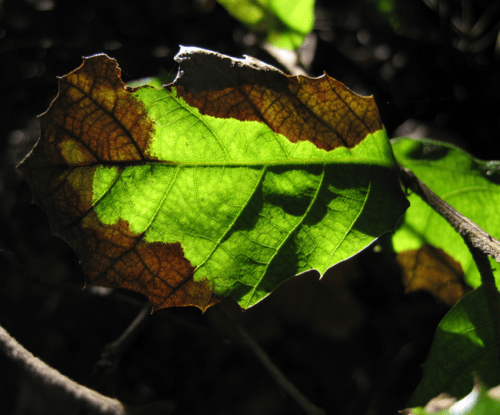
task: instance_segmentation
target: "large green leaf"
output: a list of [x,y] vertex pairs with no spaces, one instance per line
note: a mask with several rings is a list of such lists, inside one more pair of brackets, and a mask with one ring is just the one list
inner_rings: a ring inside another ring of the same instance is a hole
[[480,287],[466,295],[454,306],[441,322],[438,327],[428,356],[423,366],[423,378],[410,400],[408,406],[423,406],[433,397],[445,392],[458,397],[466,395],[473,385],[472,374],[476,373],[487,385],[495,385],[500,383],[500,375],[499,344],[495,332],[495,322],[491,315],[489,306],[484,291],[484,287]]
[[[500,237],[500,216],[497,209],[500,204],[500,163],[495,161],[484,161],[475,159],[466,153],[453,146],[428,140],[398,139],[393,142],[393,151],[399,164],[410,169],[436,194],[497,239]],[[465,274],[465,280],[471,287],[478,287],[481,283],[479,273],[470,253],[461,236],[438,214],[417,195],[409,195],[410,206],[405,215],[401,225],[392,238],[393,248],[397,253],[410,250],[417,250],[426,244],[443,250],[450,256],[460,263]],[[500,270],[495,261],[491,260],[497,284],[500,277]]]
[[288,278],[313,268],[323,274],[329,267],[356,254],[383,233],[392,230],[408,205],[393,172],[394,161],[391,148],[373,99],[358,96],[327,75],[320,78],[288,77],[278,70],[253,59],[240,60],[193,48],[183,48],[176,59],[180,62],[179,76],[173,84],[159,89],[149,86],[125,87],[115,61],[102,54],[86,59],[80,68],[60,79],[60,93],[41,120],[41,140],[21,167],[33,189],[36,201],[46,210],[54,232],[66,240],[78,253],[90,284],[129,288],[147,295],[156,309],[176,305],[195,305],[203,309],[229,294],[245,309],[258,302]]
[[265,34],[269,43],[276,47],[284,49],[296,49],[301,46],[307,34],[312,31],[314,23],[314,0],[217,0],[221,5],[225,7],[230,14],[256,32]]

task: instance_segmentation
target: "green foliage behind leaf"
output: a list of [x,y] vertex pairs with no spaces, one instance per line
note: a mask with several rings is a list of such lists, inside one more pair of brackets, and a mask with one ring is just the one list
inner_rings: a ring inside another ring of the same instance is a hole
[[499,386],[489,391],[486,388],[482,383],[476,383],[472,392],[459,401],[452,404],[445,402],[450,400],[449,397],[443,397],[439,396],[433,399],[429,404],[430,408],[426,407],[417,407],[401,411],[405,415],[428,415],[432,414],[437,415],[490,415],[500,413]]
[[397,30],[401,26],[401,22],[396,12],[396,0],[366,0],[366,2],[372,4],[380,15],[383,18],[391,25],[393,29]]
[[264,34],[268,42],[276,47],[284,49],[296,49],[301,46],[307,34],[312,31],[314,23],[314,0],[217,0],[233,16],[258,34]]
[[500,383],[500,374],[499,345],[496,339],[494,326],[495,322],[491,315],[488,303],[484,291],[484,287],[480,287],[466,295],[449,311],[438,327],[429,354],[423,366],[423,378],[411,398],[409,406],[423,405],[432,398],[443,392],[460,397],[465,396],[472,386],[472,374],[477,373],[486,384],[493,385]]
[[[410,169],[432,190],[440,197],[496,238],[500,238],[500,217],[497,213],[500,205],[500,164],[496,162],[478,160],[461,150],[453,146],[429,140],[398,139],[393,142],[393,151],[399,164]],[[417,195],[411,193],[408,197],[410,205],[400,226],[392,238],[393,248],[397,253],[408,250],[417,249],[426,244],[442,249],[460,263],[465,274],[465,280],[471,287],[480,286],[480,275],[470,253],[461,236],[438,214]],[[494,271],[497,282],[500,277],[500,269]],[[493,269],[498,268],[495,261],[491,260]]]

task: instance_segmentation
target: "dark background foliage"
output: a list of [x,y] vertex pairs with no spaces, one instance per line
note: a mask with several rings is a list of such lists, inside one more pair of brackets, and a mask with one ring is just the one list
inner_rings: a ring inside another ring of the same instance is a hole
[[[82,57],[103,51],[119,61],[125,82],[166,71],[174,73],[178,70],[173,60],[179,44],[198,46],[237,56],[249,54],[275,65],[279,65],[258,47],[253,36],[212,0],[88,0],[0,0],[0,323],[33,353],[74,380],[110,394],[110,385],[94,368],[104,346],[118,337],[146,303],[142,297],[124,291],[89,288],[82,291],[84,277],[73,252],[61,241],[53,237],[43,212],[33,204],[27,184],[15,167],[38,139],[38,115],[45,111],[58,91],[56,78],[80,66]],[[319,77],[323,70],[359,93],[374,94],[389,135],[412,134],[455,142],[481,159],[498,159],[499,117],[500,4],[494,0],[454,1],[420,0],[394,1],[394,13],[380,13],[375,1],[318,1],[316,26],[309,51],[315,54],[308,73]],[[316,273],[308,273],[279,288],[272,296],[242,315],[230,300],[226,304],[301,391],[330,414],[391,414],[404,407],[421,374],[420,370],[437,324],[448,309],[423,292],[405,296],[398,270],[389,256],[370,249],[331,270],[320,283]],[[204,315],[191,308],[162,310],[151,316],[143,332],[125,356],[115,380],[117,397],[130,404],[143,404],[156,400],[167,400],[173,414],[301,414],[300,410],[240,343],[216,305]],[[72,414],[65,405],[33,384],[6,359],[0,355],[0,414]]]

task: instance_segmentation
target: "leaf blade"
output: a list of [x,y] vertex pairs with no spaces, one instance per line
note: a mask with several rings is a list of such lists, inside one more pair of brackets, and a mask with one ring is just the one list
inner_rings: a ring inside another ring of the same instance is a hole
[[491,315],[488,302],[484,293],[484,288],[480,287],[464,296],[450,311],[441,322],[438,327],[428,356],[423,366],[424,376],[410,399],[409,406],[419,406],[424,404],[439,393],[446,392],[458,397],[465,396],[472,386],[473,382],[471,374],[475,372],[488,384],[497,384],[500,380],[500,364],[497,357],[498,353],[498,345],[494,328],[495,322]]
[[[352,109],[337,111],[335,124],[346,129],[350,148],[338,145],[334,134],[318,142],[316,135],[290,136],[290,128],[260,118],[269,100],[249,100],[255,116],[240,120],[220,109],[220,117],[208,114],[199,97],[227,108],[234,104],[234,92],[222,99],[218,91],[228,92],[228,80],[237,95],[240,84],[231,84],[236,79],[254,83],[263,96],[298,80],[263,64],[224,57],[211,52],[203,52],[197,61],[191,49],[189,58],[182,51],[181,76],[173,84],[161,89],[146,86],[130,88],[123,84],[115,61],[102,55],[86,58],[82,66],[61,79],[61,91],[49,110],[41,119],[42,139],[21,167],[34,191],[37,202],[47,211],[55,232],[73,246],[82,261],[88,283],[128,288],[146,294],[156,309],[176,305],[195,305],[203,310],[230,293],[244,307],[249,307],[265,297],[287,278],[313,268],[324,273],[328,267],[351,256],[393,227],[407,205],[392,171],[394,161],[387,138],[372,99],[354,95],[337,83],[333,95],[348,93],[350,105],[366,114],[373,128],[361,138],[358,126],[366,124],[343,116]],[[219,71],[228,75],[227,79],[215,79],[208,89],[193,81],[191,74],[208,55],[214,65],[220,61]],[[319,81],[301,78],[301,82],[315,86]],[[272,84],[267,81],[269,73],[280,82]],[[279,97],[292,112],[298,110]],[[241,119],[249,113],[238,111]]]

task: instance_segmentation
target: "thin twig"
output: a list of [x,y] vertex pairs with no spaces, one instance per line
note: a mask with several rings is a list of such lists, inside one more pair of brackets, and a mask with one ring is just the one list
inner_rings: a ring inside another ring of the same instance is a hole
[[76,404],[84,406],[94,413],[105,415],[125,415],[126,412],[123,405],[117,400],[102,395],[97,392],[75,382],[49,366],[35,356],[21,345],[0,325],[0,349],[6,354],[8,358],[19,366],[34,380],[38,383],[74,401]]
[[294,384],[290,381],[272,361],[266,353],[242,326],[242,325],[235,321],[232,315],[222,303],[220,307],[224,315],[233,325],[241,338],[274,379],[290,397],[296,401],[304,410],[308,415],[325,415],[324,410],[316,406],[296,388]]
[[151,305],[147,303],[121,335],[114,341],[104,346],[101,358],[95,365],[95,373],[101,376],[106,390],[100,390],[105,393],[114,396],[116,392],[116,376],[119,365],[122,359],[126,354],[130,347],[145,327],[151,312]]
[[418,195],[425,201],[439,214],[450,223],[453,227],[463,238],[471,253],[480,273],[481,279],[495,324],[495,335],[500,349],[500,307],[497,288],[494,277],[487,254],[500,263],[500,242],[439,197],[430,189],[409,169],[401,167],[401,178],[404,185]]
[[105,346],[106,351],[112,353],[120,359],[124,356],[132,344],[144,328],[151,314],[151,306],[148,302],[118,339],[112,342]]

